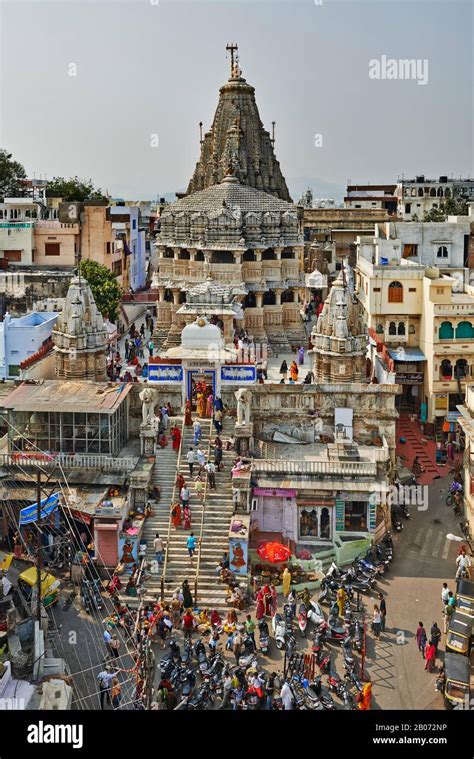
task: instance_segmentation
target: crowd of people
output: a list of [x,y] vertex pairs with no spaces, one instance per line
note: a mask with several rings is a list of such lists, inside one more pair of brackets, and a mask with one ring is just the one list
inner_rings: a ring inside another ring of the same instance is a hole
[[153,341],[154,321],[151,315],[147,310],[145,319],[138,330],[133,322],[129,328],[127,337],[124,342],[124,353],[123,358],[119,350],[109,347],[106,368],[108,378],[112,381],[129,382],[138,382],[139,377],[148,378],[148,363],[145,359],[153,357],[155,346]]

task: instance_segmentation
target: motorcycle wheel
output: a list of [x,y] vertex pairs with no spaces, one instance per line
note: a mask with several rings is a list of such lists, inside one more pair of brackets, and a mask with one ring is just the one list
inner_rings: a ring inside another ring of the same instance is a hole
[[284,644],[281,640],[277,640],[276,643],[278,649],[281,650],[284,648]]

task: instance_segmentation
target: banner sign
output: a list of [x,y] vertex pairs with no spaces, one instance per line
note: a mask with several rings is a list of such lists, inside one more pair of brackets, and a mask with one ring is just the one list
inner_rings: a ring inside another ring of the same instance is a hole
[[[56,493],[44,499],[40,503],[40,520],[44,519],[47,517],[57,508],[59,500],[59,493]],[[19,524],[24,525],[36,522],[37,520],[37,502],[21,510]]]
[[148,382],[177,383],[182,383],[183,379],[183,367],[179,365],[153,364],[149,364],[148,369]]
[[345,503],[341,498],[337,497],[335,500],[336,508],[336,531],[343,531],[345,527]]

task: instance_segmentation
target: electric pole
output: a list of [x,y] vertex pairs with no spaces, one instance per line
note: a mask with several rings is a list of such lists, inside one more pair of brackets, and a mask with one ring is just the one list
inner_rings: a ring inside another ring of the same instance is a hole
[[41,513],[41,472],[38,467],[37,474],[37,479],[36,483],[37,487],[37,528],[38,532],[37,549],[37,595],[38,593],[37,602],[37,619],[41,627],[42,596],[41,589],[41,584],[42,557],[41,553],[42,547],[42,539],[40,527]]

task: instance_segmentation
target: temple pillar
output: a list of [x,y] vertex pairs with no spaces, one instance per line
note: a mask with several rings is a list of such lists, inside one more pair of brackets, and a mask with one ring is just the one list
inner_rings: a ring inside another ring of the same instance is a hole
[[173,298],[173,304],[175,305],[179,305],[180,303],[180,299],[179,301],[180,295],[180,290],[178,289],[174,289],[172,290]]
[[263,249],[255,249],[255,253],[256,261],[257,262],[261,263],[262,259],[262,255]]
[[262,308],[263,306],[263,292],[258,292],[254,295],[256,295],[256,308]]
[[275,294],[275,305],[280,306],[281,306],[281,296],[282,290],[280,289],[276,289],[274,290]]
[[299,303],[299,292],[296,288],[293,292],[293,302],[295,303]]

